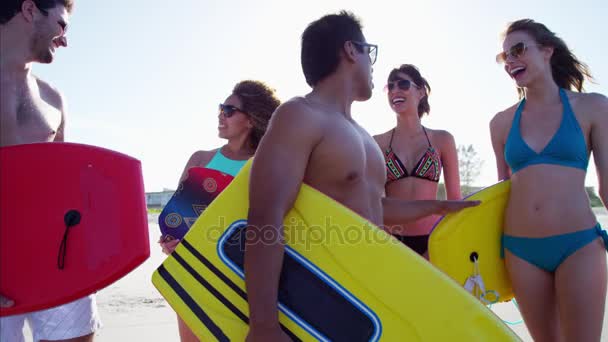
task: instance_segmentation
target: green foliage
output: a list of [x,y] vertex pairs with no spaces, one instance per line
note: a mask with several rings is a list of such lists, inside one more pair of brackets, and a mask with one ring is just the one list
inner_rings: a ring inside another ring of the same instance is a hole
[[601,200],[597,195],[595,192],[594,187],[586,187],[587,194],[588,196],[592,207],[602,207],[603,205],[602,201]]
[[477,152],[472,145],[464,146],[466,145],[460,145],[457,150],[458,154],[459,164],[459,172],[461,185],[466,189],[464,190],[470,191],[470,187],[480,174],[484,161],[479,157]]

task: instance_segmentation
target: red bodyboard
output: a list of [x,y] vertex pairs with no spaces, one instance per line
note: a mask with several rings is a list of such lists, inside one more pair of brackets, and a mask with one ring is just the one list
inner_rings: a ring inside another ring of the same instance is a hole
[[120,153],[97,147],[68,143],[35,143],[0,148],[0,293],[14,300],[16,304],[11,308],[0,309],[0,317],[44,309],[67,303],[98,291],[124,276],[146,260],[150,253],[145,195],[140,161]]

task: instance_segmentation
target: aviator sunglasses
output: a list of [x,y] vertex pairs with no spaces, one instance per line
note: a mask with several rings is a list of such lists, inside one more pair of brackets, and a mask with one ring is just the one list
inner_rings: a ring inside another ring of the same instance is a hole
[[397,80],[392,82],[388,82],[386,86],[385,85],[384,90],[388,92],[392,91],[395,87],[396,86],[400,89],[404,91],[408,90],[412,87],[418,88],[420,87],[411,81],[406,79],[399,79]]
[[504,51],[496,55],[496,62],[499,64],[505,63],[508,58],[509,57],[513,57],[511,58],[517,59],[523,55],[524,55],[527,50],[530,46],[537,46],[534,44],[527,44],[523,42],[519,42],[511,47],[508,51]]

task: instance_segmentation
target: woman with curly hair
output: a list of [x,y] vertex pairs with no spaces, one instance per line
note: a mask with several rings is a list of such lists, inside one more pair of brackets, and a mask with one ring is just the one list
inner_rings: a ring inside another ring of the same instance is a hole
[[[280,104],[280,100],[276,96],[275,91],[260,81],[247,80],[238,83],[224,102],[219,105],[218,124],[219,137],[227,140],[226,144],[219,148],[209,151],[198,151],[192,154],[185,167],[179,182],[183,181],[187,178],[189,169],[195,167],[204,167],[214,169],[235,176],[248,160],[254,155],[259,143],[265,132],[272,114]],[[182,319],[178,317],[178,324],[180,336],[182,342],[198,340]],[[174,251],[180,240],[159,241],[164,253],[169,254]]]

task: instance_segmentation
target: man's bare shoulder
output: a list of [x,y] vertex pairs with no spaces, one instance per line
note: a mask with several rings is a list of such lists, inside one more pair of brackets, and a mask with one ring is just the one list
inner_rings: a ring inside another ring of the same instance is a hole
[[296,129],[299,131],[315,130],[322,129],[325,121],[323,113],[310,104],[304,97],[295,97],[280,105],[275,111],[270,122],[270,129],[284,129],[289,130]]
[[61,111],[64,109],[64,98],[60,91],[47,82],[35,76],[34,76],[40,91],[40,96],[51,105]]
[[277,109],[277,112],[280,112],[281,115],[295,115],[300,114],[321,116],[319,110],[315,110],[314,106],[304,97],[298,96],[300,97],[294,97],[280,105]]

